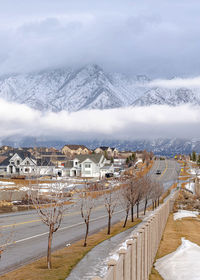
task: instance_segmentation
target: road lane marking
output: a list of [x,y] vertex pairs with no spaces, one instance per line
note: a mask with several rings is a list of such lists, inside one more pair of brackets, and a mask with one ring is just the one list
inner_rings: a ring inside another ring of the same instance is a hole
[[[32,223],[39,222],[42,220],[40,219],[35,219],[37,220],[33,220],[17,223],[11,224],[0,226],[0,229],[6,228],[19,226],[22,225]],[[75,215],[80,214],[80,211],[76,211],[76,212],[69,213],[62,215],[65,216],[71,216]],[[96,210],[100,209],[104,207],[104,205],[99,205],[101,206],[98,206],[94,209]]]
[[17,223],[13,224],[12,224],[0,226],[0,228],[6,228],[20,225],[31,223],[41,221],[41,219],[36,219],[38,220],[32,220],[24,222],[22,222],[15,224]]
[[160,174],[159,181],[161,179],[166,172],[168,168],[168,162],[166,162],[166,166],[165,169],[161,175]]
[[[39,234],[29,237],[9,243],[3,245],[1,246],[6,246],[15,244],[30,240],[31,239],[32,239],[43,236],[49,234],[49,232],[47,232]],[[63,227],[57,230],[60,231],[73,228],[78,226],[86,224],[83,222],[79,222],[79,223],[69,226]],[[90,222],[94,222],[104,218],[108,217],[108,215],[104,215],[94,219],[91,219]],[[116,212],[112,215],[118,214],[123,212],[125,210],[121,210]]]

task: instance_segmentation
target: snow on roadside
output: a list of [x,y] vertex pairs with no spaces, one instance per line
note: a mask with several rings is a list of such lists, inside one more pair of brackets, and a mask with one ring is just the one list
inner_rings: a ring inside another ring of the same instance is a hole
[[181,246],[178,247],[176,251],[161,258],[156,261],[155,266],[155,267],[163,278],[165,280],[189,280],[187,279],[194,280],[199,280],[200,278],[200,268],[199,264],[200,254],[200,247],[196,244],[189,241],[184,238],[181,238],[182,242]]
[[0,181],[0,185],[15,185],[15,183],[14,182]]
[[196,185],[192,182],[190,182],[186,184],[185,187],[187,189],[193,193],[195,192],[195,188],[194,190],[195,186]]
[[197,211],[179,210],[177,210],[179,211],[173,214],[174,220],[181,219],[187,217],[194,217],[196,218],[199,214],[199,212]]
[[200,170],[199,169],[197,170],[191,168],[189,172],[189,173],[198,177],[199,179],[200,177]]

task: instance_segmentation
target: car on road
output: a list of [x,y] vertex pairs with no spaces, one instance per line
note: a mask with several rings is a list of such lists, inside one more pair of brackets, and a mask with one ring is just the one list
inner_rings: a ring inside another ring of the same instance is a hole
[[161,174],[161,170],[157,170],[155,174],[158,175],[160,175]]

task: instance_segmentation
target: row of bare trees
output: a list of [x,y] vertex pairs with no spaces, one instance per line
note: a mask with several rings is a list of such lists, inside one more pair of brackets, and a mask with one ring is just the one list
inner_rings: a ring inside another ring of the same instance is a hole
[[147,208],[149,200],[152,200],[152,207],[154,210],[158,204],[159,207],[159,204],[160,198],[163,193],[163,186],[157,181],[152,181],[152,179],[147,175],[144,176],[140,178],[137,178],[131,177],[126,183],[121,190],[121,202],[126,214],[124,223],[124,227],[125,227],[128,219],[129,213],[130,211],[131,213],[131,222],[135,221],[134,220],[134,208],[136,205],[136,214],[137,218],[139,218],[140,208],[140,204],[143,200],[144,206],[144,216],[146,213]]
[[[117,207],[118,206],[124,210],[125,214],[125,218],[124,222],[123,227],[127,227],[126,226],[130,212],[131,214],[131,222],[134,222],[134,209],[135,205],[137,213],[135,217],[139,218],[140,212],[140,205],[142,201],[144,205],[144,216],[146,212],[150,199],[152,202],[152,207],[153,211],[159,205],[160,199],[163,193],[163,186],[157,181],[152,181],[150,177],[146,175],[140,178],[131,177],[124,183],[119,187],[114,188],[112,187],[104,189],[102,182],[100,186],[96,186],[96,190],[100,191],[101,195],[97,198],[101,199],[104,204],[108,216],[107,229],[107,234],[110,235],[111,231],[111,224],[112,217]],[[86,227],[85,237],[84,242],[84,246],[88,245],[87,244],[87,239],[89,231],[89,226],[91,214],[97,200],[98,199],[91,195],[91,189],[88,185],[81,196],[81,215],[84,220]]]
[[[125,216],[123,227],[126,227],[130,212],[131,214],[131,222],[134,222],[134,207],[136,207],[136,217],[139,218],[141,201],[143,201],[144,205],[144,216],[148,205],[148,201],[152,200],[153,209],[159,205],[159,200],[163,192],[163,187],[156,181],[153,182],[148,176],[136,177],[132,176],[125,179],[115,186],[108,186],[108,182],[104,181],[99,184],[89,184],[79,193],[80,197],[80,212],[86,226],[84,242],[83,246],[87,246],[87,241],[92,212],[97,202],[104,205],[108,217],[107,224],[107,234],[110,235],[111,233],[112,217],[115,212],[117,207],[124,210]],[[48,199],[48,203],[45,206],[42,194],[34,190],[31,191],[31,198],[33,205],[34,205],[41,220],[48,228],[47,268],[52,269],[52,262],[51,255],[53,235],[60,227],[67,207],[66,205],[69,199],[67,194],[63,192],[63,185],[56,183],[51,185],[51,192],[47,195]],[[3,249],[0,246],[0,256]],[[97,196],[93,195],[97,193]]]

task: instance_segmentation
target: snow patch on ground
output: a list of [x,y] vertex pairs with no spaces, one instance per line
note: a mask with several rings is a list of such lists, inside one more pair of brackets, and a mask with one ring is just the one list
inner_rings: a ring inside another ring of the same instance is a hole
[[195,192],[195,184],[192,182],[190,182],[186,184],[185,187],[187,189],[193,193]]
[[199,264],[200,254],[200,247],[196,244],[189,241],[184,238],[182,238],[182,243],[180,247],[174,252],[165,256],[164,257],[157,260],[155,264],[155,267],[163,278],[165,279],[163,280],[189,280],[187,279],[194,280],[199,280],[200,278],[200,268]]
[[15,185],[15,183],[14,182],[0,181],[0,185]]
[[197,176],[199,179],[200,177],[200,170],[198,169],[199,170],[195,169],[192,169],[192,167],[190,170],[190,174]]
[[179,210],[177,210],[179,211],[173,214],[174,220],[181,219],[187,217],[194,217],[196,218],[199,214],[199,212],[197,211]]

